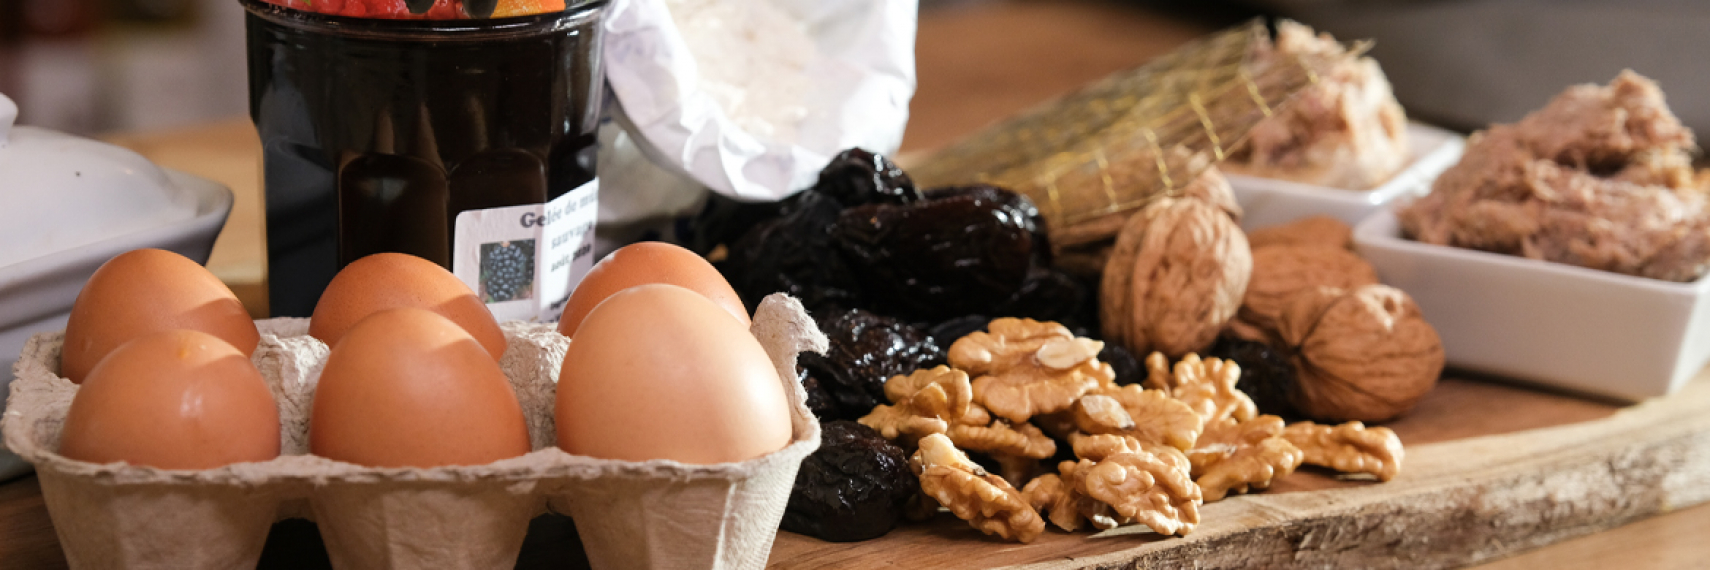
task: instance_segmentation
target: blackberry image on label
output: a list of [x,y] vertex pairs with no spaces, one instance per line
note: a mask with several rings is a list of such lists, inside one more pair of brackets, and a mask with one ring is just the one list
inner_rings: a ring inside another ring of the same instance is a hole
[[480,244],[480,258],[479,295],[484,303],[494,303],[532,298],[535,269],[535,239]]

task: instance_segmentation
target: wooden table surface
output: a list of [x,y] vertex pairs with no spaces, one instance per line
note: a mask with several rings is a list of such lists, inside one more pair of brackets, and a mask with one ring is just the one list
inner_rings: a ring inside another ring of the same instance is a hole
[[[919,84],[904,145],[905,153],[934,149],[983,125],[1066,92],[1113,71],[1131,67],[1212,29],[1205,24],[1178,20],[1127,5],[1075,0],[1026,2],[972,2],[935,9],[922,15],[917,50]],[[160,164],[220,181],[233,189],[237,204],[208,264],[215,274],[230,284],[257,317],[266,316],[258,142],[246,117],[177,130],[116,135],[108,139],[137,150]],[[1431,396],[1415,418],[1395,425],[1409,445],[1487,434],[1517,433],[1609,417],[1618,406],[1483,382],[1450,380]],[[1698,505],[1479,566],[1485,569],[1693,568],[1710,554],[1710,544],[1698,538],[1710,523],[1710,507]],[[60,568],[65,566],[34,476],[0,485],[0,567],[11,569]],[[313,526],[300,521],[276,526],[263,567],[320,567],[324,561]],[[549,567],[548,562],[574,552],[573,527],[562,517],[537,519],[520,567]],[[773,557],[802,567],[832,564],[849,545],[830,545],[784,532]],[[982,555],[969,565],[1010,563],[1005,544],[983,541],[943,521],[915,532],[952,534],[951,540],[970,541]],[[1289,483],[1301,489],[1338,484],[1319,475]]]

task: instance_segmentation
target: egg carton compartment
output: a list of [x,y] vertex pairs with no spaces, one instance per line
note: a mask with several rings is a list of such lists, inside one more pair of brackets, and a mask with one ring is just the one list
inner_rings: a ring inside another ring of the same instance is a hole
[[285,318],[256,321],[263,337],[252,358],[271,388],[281,415],[281,457],[205,470],[166,470],[118,463],[92,464],[57,455],[64,419],[78,387],[58,374],[63,331],[32,336],[20,355],[5,417],[0,423],[7,445],[36,467],[50,514],[71,568],[218,569],[255,566],[272,522],[299,517],[317,521],[334,567],[351,569],[490,568],[514,566],[531,518],[550,509],[572,516],[593,568],[761,568],[765,563],[800,462],[819,446],[819,424],[805,405],[805,392],[795,380],[795,360],[800,351],[825,351],[827,340],[796,299],[777,293],[760,303],[751,329],[777,369],[791,408],[793,438],[786,448],[749,461],[697,466],[668,460],[629,462],[570,455],[556,447],[553,414],[558,372],[569,341],[548,324],[504,323],[509,347],[499,363],[512,384],[528,424],[533,452],[483,465],[433,468],[370,468],[308,455],[308,422],[315,385],[330,350],[307,334],[308,320]]

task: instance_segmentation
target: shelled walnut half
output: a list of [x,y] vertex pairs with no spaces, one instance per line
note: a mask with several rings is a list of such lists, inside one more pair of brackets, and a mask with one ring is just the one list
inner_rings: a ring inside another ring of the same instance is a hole
[[[1204,420],[1188,405],[1170,397],[1162,390],[1148,390],[1139,385],[1101,387],[1081,399],[1108,398],[1122,406],[1123,412],[1120,416],[1113,411],[1093,412],[1080,402],[1072,410],[1073,427],[1082,432],[1090,434],[1118,434],[1133,437],[1141,441],[1166,445],[1181,450],[1192,449],[1204,426]],[[1123,428],[1120,419],[1123,415],[1132,419],[1132,425]],[[1093,406],[1102,407],[1102,402],[1095,399]]]
[[1023,491],[1031,506],[1045,515],[1052,524],[1066,531],[1074,532],[1082,528],[1083,522],[1089,523],[1095,528],[1105,530],[1112,529],[1132,521],[1116,515],[1111,506],[1088,496],[1080,490],[1084,479],[1077,471],[1078,463],[1066,461],[1060,465],[1060,475],[1050,473],[1042,475],[1027,484]]
[[974,463],[943,434],[932,434],[920,440],[918,449],[911,459],[911,467],[919,474],[922,492],[982,532],[1025,543],[1034,540],[1044,530],[1044,521],[1021,493],[1003,479]]
[[1033,416],[1066,410],[1087,391],[1100,386],[1114,383],[1115,370],[1095,359],[1103,343],[1076,337],[1062,324],[1026,319],[998,318],[987,326],[989,332],[977,331],[955,341],[949,350],[948,359],[952,366],[973,376],[973,399],[992,414],[1017,423],[1024,422]]
[[1380,481],[1389,481],[1398,475],[1405,454],[1399,437],[1387,427],[1368,427],[1357,421],[1334,426],[1321,425],[1308,422],[1300,422],[1287,426],[1280,435],[1303,451],[1305,463],[1325,467],[1346,473],[1365,473],[1373,475]]
[[986,453],[999,463],[1002,469],[1001,476],[1015,486],[1023,485],[1034,473],[1040,461],[1054,455],[1057,449],[1056,442],[1042,432],[1039,428],[1027,423],[1012,425],[1002,420],[995,420],[984,426],[979,426],[960,423],[952,424],[947,433],[953,444],[962,450]]
[[[1199,508],[1202,501],[1201,491],[1187,471],[1178,467],[1182,463],[1142,451],[1114,454],[1096,462],[1083,459],[1074,468],[1075,475],[1081,478],[1079,490],[1089,497],[1109,505],[1117,516],[1144,524],[1159,534],[1187,535],[1200,523]],[[1181,453],[1170,448],[1166,453]]]
[[1240,368],[1234,361],[1215,358],[1203,358],[1190,353],[1172,366],[1162,353],[1153,353],[1144,361],[1149,372],[1144,384],[1147,388],[1159,390],[1185,404],[1198,413],[1206,424],[1232,418],[1238,421],[1246,421],[1257,416],[1257,408],[1249,396],[1235,387],[1240,378]]
[[876,406],[870,413],[859,419],[860,423],[876,430],[887,439],[911,441],[930,434],[947,432],[951,423],[959,420],[968,413],[972,398],[972,388],[966,373],[942,365],[934,368],[918,370],[910,374],[894,376],[885,383],[884,391],[893,404]]
[[1263,415],[1247,421],[1238,421],[1232,418],[1222,420],[1209,425],[1194,449],[1187,454],[1192,464],[1194,477],[1201,488],[1206,502],[1218,501],[1231,493],[1244,493],[1250,490],[1267,488],[1277,479],[1291,474],[1303,461],[1304,453],[1281,436],[1284,431],[1284,421],[1277,416]]

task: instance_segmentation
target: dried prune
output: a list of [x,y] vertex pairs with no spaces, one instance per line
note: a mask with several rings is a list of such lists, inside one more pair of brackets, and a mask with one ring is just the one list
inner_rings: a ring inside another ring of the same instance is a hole
[[1035,258],[1036,210],[1026,198],[988,185],[928,191],[927,200],[906,205],[872,204],[844,209],[832,231],[835,241],[859,280],[871,308],[914,321],[932,322],[991,309],[1005,303],[1022,288]]
[[1207,353],[1211,356],[1235,361],[1241,367],[1241,375],[1236,387],[1254,400],[1260,412],[1287,418],[1300,417],[1290,404],[1289,395],[1295,383],[1295,370],[1285,352],[1264,343],[1222,336]]
[[820,448],[802,461],[781,524],[782,529],[834,542],[846,542],[872,539],[884,535],[897,525],[903,517],[907,500],[919,493],[919,481],[910,471],[906,452],[873,430],[853,421],[833,421],[823,423]]
[[920,200],[921,196],[911,179],[905,172],[886,157],[858,148],[851,148],[840,153],[823,168],[813,189],[836,200],[846,207],[875,203],[904,204]]
[[836,409],[833,419],[856,419],[871,412],[874,407],[887,402],[883,389],[884,382],[891,377],[946,363],[945,353],[926,332],[900,321],[858,309],[852,309],[820,320],[819,325],[830,341],[826,355],[803,353],[799,362],[827,393]]
[[851,268],[842,261],[829,230],[835,224],[842,209],[837,201],[808,189],[790,203],[782,215],[756,225],[730,246],[730,257],[718,266],[752,311],[760,300],[773,292],[784,292],[799,299],[812,314],[829,314],[844,308],[859,306],[859,292],[855,287],[857,280]]
[[978,314],[974,314],[951,318],[933,325],[927,331],[947,355],[950,346],[957,340],[976,331],[984,331],[992,318]]
[[[1086,285],[1065,273],[1057,270],[1040,266],[1032,267],[1021,287],[1003,306],[997,313],[1006,316],[1056,322],[1067,327],[1078,336],[1088,336],[1091,331],[1096,329],[1097,306]],[[1089,320],[1094,327],[1088,328]]]
[[1099,361],[1109,364],[1113,368],[1115,384],[1122,385],[1140,384],[1145,380],[1147,373],[1138,358],[1125,348],[1115,343],[1107,343],[1097,356]]
[[823,421],[835,420],[838,413],[837,406],[832,400],[829,394],[821,385],[817,377],[805,366],[797,364],[798,381],[802,386],[806,394],[805,405],[816,417]]
[[959,196],[967,196],[999,203],[1003,212],[1017,219],[1033,237],[1033,264],[1040,266],[1052,266],[1052,249],[1050,243],[1045,219],[1031,199],[1023,195],[1000,187],[984,184],[971,184],[967,185],[936,187],[922,192],[922,199],[933,200]]

